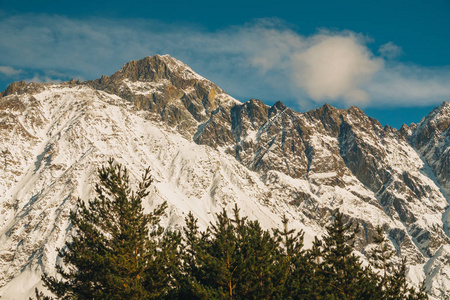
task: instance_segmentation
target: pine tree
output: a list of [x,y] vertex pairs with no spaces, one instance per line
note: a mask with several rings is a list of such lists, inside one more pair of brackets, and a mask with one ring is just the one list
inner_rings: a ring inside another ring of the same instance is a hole
[[281,278],[284,284],[281,290],[282,299],[311,299],[312,291],[314,288],[314,260],[308,256],[308,252],[303,249],[304,232],[302,231],[297,232],[293,229],[288,229],[288,220],[286,216],[282,217],[283,230],[281,231],[277,229],[274,230],[275,235],[278,239],[280,251],[280,265],[282,277]]
[[394,265],[392,261],[392,257],[394,256],[395,252],[389,249],[388,246],[387,240],[384,235],[383,229],[380,227],[376,227],[376,233],[374,237],[374,243],[376,247],[372,249],[369,258],[371,263],[376,269],[381,271],[377,276],[377,288],[376,292],[379,296],[378,297],[383,300],[392,299],[392,296],[396,296],[397,291],[394,291],[391,286],[392,277],[390,275],[394,270]]
[[230,218],[225,210],[216,215],[216,222],[210,225],[206,232],[199,232],[195,218],[190,214],[186,220],[185,237],[185,250],[183,267],[185,275],[185,279],[180,290],[180,299],[273,299],[280,289],[281,282],[277,267],[278,249],[278,244],[270,233],[261,229],[259,222],[248,220],[239,216],[239,210],[235,206],[234,213],[234,218]]
[[[35,300],[53,300],[55,299],[49,296],[44,295],[43,292],[39,291],[36,287],[35,290]],[[30,296],[29,300],[33,300]]]
[[377,293],[379,294],[378,298],[382,300],[398,300],[405,299],[416,300],[429,299],[423,289],[424,288],[417,290],[407,284],[406,277],[406,259],[402,260],[401,264],[395,264],[392,260],[392,258],[397,252],[388,249],[388,239],[384,236],[382,227],[377,227],[375,236],[374,237],[374,242],[376,246],[373,250],[370,256],[372,265],[379,270],[381,270],[381,274],[378,275]]
[[281,287],[284,283],[279,275],[282,275],[279,268],[279,245],[269,232],[262,229],[258,221],[249,221],[245,218],[240,218],[235,210],[235,216],[238,250],[238,272],[237,276],[239,283],[236,288],[236,293],[240,296],[235,299],[270,299],[276,294],[280,292]]
[[391,258],[394,256],[395,252],[389,250],[387,241],[383,233],[383,229],[380,227],[376,227],[376,234],[374,237],[374,243],[377,246],[372,250],[371,256],[372,262],[376,268],[382,270],[381,278],[382,278],[381,284],[382,290],[386,289],[388,275],[392,272],[393,262],[392,264]]
[[180,255],[183,262],[180,267],[180,272],[176,273],[178,285],[175,292],[174,299],[208,299],[207,295],[210,294],[202,284],[197,280],[203,277],[200,263],[197,261],[197,257],[205,254],[201,252],[203,248],[201,245],[205,239],[200,237],[201,233],[197,224],[197,220],[190,211],[185,220],[186,224],[183,230],[183,243],[184,247],[181,248]]
[[322,271],[323,263],[322,252],[323,242],[316,236],[313,242],[311,249],[308,249],[305,254],[306,266],[305,268],[309,268],[308,273],[310,273],[306,275],[306,289],[305,293],[293,299],[323,299],[321,295],[323,295],[324,286],[324,282],[327,274]]
[[323,260],[320,264],[319,274],[323,282],[320,286],[321,297],[332,299],[369,299],[375,284],[372,280],[371,271],[363,268],[359,259],[353,253],[353,241],[359,228],[352,229],[353,223],[344,224],[342,212],[337,211],[334,215],[334,219],[332,224],[326,227],[328,233],[323,239],[322,249],[320,254]]
[[[146,169],[136,191],[131,191],[128,172],[126,168],[110,160],[106,166],[101,167],[98,171],[99,181],[95,187],[96,197],[86,205],[82,200],[78,199],[78,209],[70,214],[70,218],[74,231],[73,239],[66,243],[64,248],[58,252],[64,264],[55,266],[60,279],[44,274],[43,279],[45,286],[60,299],[156,299],[166,294],[170,288],[171,273],[167,270],[168,260],[160,258],[160,247],[163,232],[162,228],[158,227],[159,221],[166,208],[166,202],[159,206],[150,214],[143,214],[142,200],[149,194],[148,190],[152,182],[150,170]],[[150,240],[148,227],[152,228]]]

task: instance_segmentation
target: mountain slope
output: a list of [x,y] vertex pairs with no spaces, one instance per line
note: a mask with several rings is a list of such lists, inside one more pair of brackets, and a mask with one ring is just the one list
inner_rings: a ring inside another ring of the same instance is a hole
[[[257,100],[241,103],[182,63],[166,55],[150,57],[125,64],[123,68],[111,76],[92,81],[44,85],[16,83],[3,92],[0,99],[1,172],[0,237],[0,291],[5,298],[25,299],[39,283],[41,271],[53,272],[57,247],[61,247],[70,234],[69,211],[74,208],[76,198],[88,199],[95,179],[95,170],[111,156],[128,167],[133,178],[138,179],[143,168],[150,166],[155,179],[151,194],[145,203],[147,211],[165,199],[170,205],[163,225],[175,228],[183,225],[184,216],[191,210],[204,227],[222,207],[232,208],[235,202],[251,219],[258,219],[266,229],[280,226],[280,216],[286,214],[291,218],[293,227],[305,229],[307,245],[316,234],[322,234],[333,210],[340,209],[346,217],[360,223],[363,230],[358,236],[357,249],[363,252],[371,245],[374,228],[382,225],[394,246],[411,263],[410,278],[414,283],[426,278],[428,293],[441,299],[450,294],[449,285],[450,266],[444,262],[449,260],[448,209],[445,161],[447,150],[445,119],[450,117],[446,109],[430,116],[415,127],[400,131],[382,126],[355,107],[343,111],[327,105],[306,113],[296,113],[279,102],[270,107]],[[429,157],[430,148],[440,152]]]

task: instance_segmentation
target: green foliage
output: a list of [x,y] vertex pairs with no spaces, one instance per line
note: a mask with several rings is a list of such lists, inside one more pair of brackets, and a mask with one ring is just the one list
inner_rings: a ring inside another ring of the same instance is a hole
[[[36,288],[35,290],[35,294],[36,300],[54,300],[54,298],[47,296],[46,296]],[[29,299],[30,300],[32,300],[31,296]]]
[[[423,291],[418,292],[407,285],[405,263],[399,269],[389,268],[391,254],[386,252],[385,244],[372,254],[379,260],[374,267],[386,266],[388,272],[379,275],[370,268],[363,267],[361,260],[353,253],[353,241],[359,228],[351,223],[344,223],[343,216],[339,211],[334,214],[332,224],[327,227],[327,234],[320,240],[316,238],[311,249],[303,250],[303,233],[288,228],[288,218],[283,217],[283,230],[274,230],[273,236],[262,229],[257,221],[250,221],[239,216],[239,211],[235,207],[233,219],[229,217],[225,210],[216,215],[217,220],[204,233],[198,230],[197,222],[192,213],[188,215],[184,232],[184,250],[182,254],[183,265],[180,274],[181,278],[175,298],[180,299],[378,299],[428,299]],[[387,282],[385,288],[380,287],[383,282]],[[375,237],[375,241],[379,241],[381,237]]]
[[310,295],[314,285],[314,264],[303,248],[304,233],[302,231],[297,232],[293,229],[288,229],[288,220],[286,216],[283,216],[282,220],[283,226],[283,231],[277,229],[273,230],[279,244],[280,254],[279,261],[282,277],[280,277],[283,283],[284,283],[280,292],[281,299],[307,299],[308,295]]
[[377,233],[374,237],[374,242],[377,246],[373,250],[370,256],[371,262],[373,266],[381,271],[380,275],[376,277],[378,281],[376,291],[378,295],[378,299],[385,300],[418,299],[416,300],[427,299],[427,296],[423,289],[423,287],[418,291],[407,284],[406,277],[406,259],[402,260],[401,264],[397,264],[393,263],[391,258],[397,253],[393,250],[389,250],[388,241],[384,235],[381,227],[377,227]]
[[[98,171],[99,181],[95,187],[96,197],[86,204],[79,199],[78,210],[70,214],[74,233],[73,238],[58,252],[64,264],[56,266],[57,277],[43,275],[44,285],[59,299],[269,299],[374,299],[393,300],[402,299],[417,300],[428,299],[422,288],[419,292],[406,283],[406,260],[399,265],[391,263],[395,252],[390,251],[382,229],[378,228],[374,240],[376,245],[370,255],[372,267],[364,267],[353,251],[353,244],[358,228],[350,222],[344,222],[343,215],[338,211],[334,213],[332,223],[326,227],[327,232],[322,239],[316,238],[311,249],[303,249],[303,232],[289,229],[287,217],[282,217],[283,229],[271,232],[262,229],[258,221],[251,221],[239,215],[239,210],[236,205],[231,218],[225,210],[215,216],[215,222],[211,223],[205,231],[200,231],[192,212],[186,217],[186,225],[182,232],[165,231],[159,226],[160,218],[164,213],[167,205],[163,203],[150,214],[144,214],[142,203],[152,182],[149,169],[145,171],[136,191],[131,191],[127,169],[110,161]],[[36,299],[49,300],[53,299],[36,290]]]
[[369,280],[368,273],[362,266],[360,260],[353,254],[353,240],[359,228],[352,229],[352,223],[345,224],[343,220],[343,215],[339,212],[334,213],[334,219],[332,224],[326,227],[327,231],[327,235],[323,239],[323,245],[321,251],[322,260],[319,264],[318,276],[320,276],[323,282],[321,286],[321,295],[326,298],[341,299],[365,299],[371,292],[367,290],[371,287]]
[[[160,217],[164,212],[166,207],[165,203],[159,206],[150,214],[143,214],[142,201],[148,194],[148,189],[152,182],[149,169],[145,171],[136,191],[132,191],[129,185],[129,176],[126,168],[110,160],[108,164],[98,170],[99,182],[95,187],[96,197],[86,205],[83,201],[78,200],[78,210],[71,213],[70,218],[75,231],[72,241],[66,243],[65,248],[60,250],[59,254],[65,266],[56,265],[56,269],[60,279],[44,274],[43,279],[45,286],[60,299],[157,299],[166,294],[170,288],[171,274],[169,264],[175,258],[170,256],[180,239],[179,235],[169,235],[162,237],[163,229],[158,226]],[[167,251],[162,252],[160,246]],[[148,227],[153,228],[150,233]]]
[[234,218],[229,218],[225,210],[216,215],[217,221],[208,228],[206,232],[199,232],[197,222],[191,214],[187,218],[185,232],[186,250],[184,258],[184,272],[187,276],[178,296],[182,299],[272,299],[277,292],[283,287],[283,273],[280,269],[278,244],[275,238],[267,231],[261,229],[259,222],[248,220],[239,216],[239,210],[235,206],[234,213]]

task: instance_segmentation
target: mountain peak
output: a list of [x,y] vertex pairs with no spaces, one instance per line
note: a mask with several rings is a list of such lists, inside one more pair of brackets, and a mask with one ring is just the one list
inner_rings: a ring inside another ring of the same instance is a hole
[[85,83],[95,89],[114,94],[135,104],[138,109],[149,111],[172,127],[176,127],[178,131],[186,136],[192,136],[197,130],[198,122],[203,122],[209,119],[211,112],[222,106],[228,109],[238,101],[228,95],[221,89],[213,83],[194,72],[190,67],[169,55],[156,55],[146,57],[140,60],[127,62],[121,69],[109,77],[103,76],[99,79]]
[[450,102],[448,101],[444,101],[443,103],[434,109],[433,110],[427,117],[435,118],[436,116],[440,116],[445,115],[445,116],[449,115],[450,109]]
[[[164,226],[182,226],[185,215],[191,210],[204,226],[224,207],[241,206],[244,214],[263,221],[266,229],[280,225],[283,213],[291,218],[295,227],[304,229],[306,240],[311,245],[314,234],[321,234],[334,210],[339,208],[346,218],[360,224],[362,229],[356,236],[357,251],[364,251],[373,247],[371,238],[377,226],[385,228],[393,247],[411,263],[413,277],[425,278],[431,295],[448,295],[449,289],[447,284],[450,222],[447,199],[450,194],[450,166],[448,157],[450,143],[450,103],[446,101],[417,126],[403,128],[407,140],[390,128],[383,129],[379,123],[365,115],[359,108],[339,109],[327,104],[318,109],[303,113],[294,112],[279,101],[270,107],[256,99],[241,103],[179,61],[168,55],[155,55],[127,63],[113,75],[82,83],[74,81],[58,84],[13,83],[2,95],[11,95],[0,100],[0,134],[2,138],[0,178],[1,203],[0,228],[4,234],[0,246],[0,295],[4,298],[19,298],[14,294],[4,294],[5,289],[22,288],[22,279],[29,288],[39,281],[41,269],[50,274],[54,271],[57,251],[70,236],[68,213],[75,208],[77,198],[88,199],[92,190],[89,184],[95,182],[93,170],[111,156],[130,167],[130,177],[140,173],[142,166],[150,166],[155,180],[145,208],[167,200],[170,209],[163,219]],[[421,271],[428,259],[426,272]]]
[[14,82],[9,85],[3,92],[0,92],[0,98],[17,93],[19,93],[30,92],[39,90],[39,87],[41,84],[30,82],[32,83],[27,83],[24,81],[17,81],[19,82]]
[[207,80],[193,71],[190,67],[167,54],[165,55],[160,55],[148,56],[140,60],[132,61],[125,63],[121,69],[111,76],[112,79],[123,78],[134,82],[137,81],[147,82],[149,81],[170,80],[176,77],[185,80],[198,80],[207,81]]
[[18,82],[14,82],[9,85],[4,91],[0,93],[0,98],[12,94],[16,93],[17,91],[21,89],[27,85],[24,81],[20,81]]
[[306,113],[314,116],[318,119],[327,118],[331,118],[336,120],[339,119],[339,115],[341,112],[339,109],[326,103],[325,104],[318,108],[308,112]]
[[424,117],[418,125],[420,134],[416,136],[418,144],[421,144],[427,140],[432,136],[438,136],[447,129],[450,125],[450,102],[443,102],[442,104],[432,110],[428,115],[429,116]]

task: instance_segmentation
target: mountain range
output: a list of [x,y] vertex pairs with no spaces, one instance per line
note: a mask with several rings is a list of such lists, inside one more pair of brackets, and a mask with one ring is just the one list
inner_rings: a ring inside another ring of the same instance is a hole
[[54,275],[54,266],[58,261],[57,250],[71,235],[69,212],[75,208],[77,198],[89,200],[96,179],[96,169],[112,157],[127,167],[133,180],[138,180],[145,167],[150,166],[154,180],[150,195],[143,203],[147,211],[166,200],[169,206],[162,225],[173,230],[181,227],[188,212],[192,211],[204,229],[224,207],[230,211],[236,204],[249,219],[256,219],[267,229],[280,227],[282,215],[289,216],[291,227],[304,230],[306,245],[311,245],[314,236],[323,235],[334,211],[340,209],[346,220],[360,224],[355,246],[362,259],[372,245],[376,227],[381,225],[398,255],[395,259],[407,258],[409,281],[417,286],[423,280],[431,299],[450,299],[450,197],[450,103],[444,102],[417,124],[405,125],[399,130],[381,124],[358,108],[338,109],[327,104],[315,110],[299,113],[278,102],[271,107],[256,99],[240,102],[181,62],[167,55],[157,55],[127,63],[113,75],[82,82],[73,80],[58,84],[12,83],[0,96],[0,295],[7,299],[28,299],[41,284],[40,277],[43,271]]

